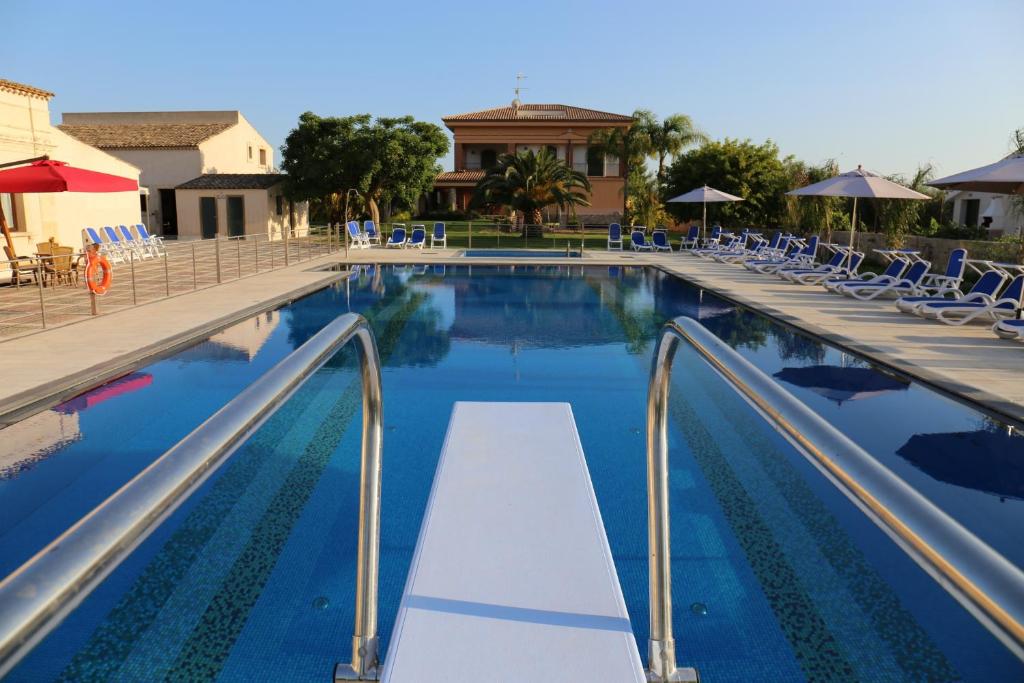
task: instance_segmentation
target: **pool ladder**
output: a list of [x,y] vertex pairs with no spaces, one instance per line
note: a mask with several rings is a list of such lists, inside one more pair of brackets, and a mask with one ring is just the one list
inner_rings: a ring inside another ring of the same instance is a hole
[[[350,662],[336,667],[336,680],[374,680],[380,675],[377,624],[382,436],[382,400],[379,356],[366,319],[351,313],[338,318],[278,364],[0,584],[0,677],[4,676],[200,486],[207,478],[334,354],[354,338],[360,347],[363,419],[354,635]],[[696,681],[695,669],[677,667],[672,627],[667,418],[671,369],[681,341],[689,344],[795,447],[1010,650],[1024,660],[1024,574],[800,402],[694,320],[679,317],[665,325],[654,352],[647,402],[647,455],[650,625],[648,681]]]

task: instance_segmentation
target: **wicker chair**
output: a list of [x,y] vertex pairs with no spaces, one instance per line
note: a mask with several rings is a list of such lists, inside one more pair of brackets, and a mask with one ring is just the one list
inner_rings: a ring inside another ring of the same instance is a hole
[[3,250],[11,272],[11,281],[16,287],[20,287],[22,279],[23,273],[30,275],[38,280],[40,268],[34,259],[27,257],[16,256],[8,246],[4,245]]

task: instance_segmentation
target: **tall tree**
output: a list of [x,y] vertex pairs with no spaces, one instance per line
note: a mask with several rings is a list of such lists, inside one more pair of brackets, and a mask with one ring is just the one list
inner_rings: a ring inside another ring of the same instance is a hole
[[528,222],[539,226],[543,220],[543,208],[554,205],[563,210],[590,205],[587,196],[591,187],[586,175],[569,167],[547,149],[543,149],[538,153],[527,151],[516,154],[502,154],[496,163],[478,183],[474,191],[473,203],[477,206],[497,205],[507,207],[515,211],[522,212]]
[[321,117],[308,111],[300,116],[298,126],[289,133],[282,148],[282,169],[287,175],[285,191],[291,200],[312,200],[327,208],[329,221],[340,221],[344,197],[349,189],[357,189],[373,220],[380,222],[380,204],[396,200],[412,209],[421,193],[429,191],[440,167],[436,161],[448,151],[448,138],[436,124],[415,121],[411,116],[373,119],[369,113],[347,117]]
[[664,183],[666,159],[670,156],[675,157],[685,149],[703,144],[709,141],[707,134],[698,128],[688,115],[678,113],[669,116],[659,122],[653,117],[643,120],[641,124],[647,128],[645,132],[649,145],[649,155],[658,161],[657,178],[659,183]]
[[651,141],[648,132],[657,125],[656,117],[649,110],[639,109],[633,112],[633,121],[627,129],[611,128],[594,131],[589,137],[588,143],[592,152],[606,156],[610,155],[618,158],[621,166],[620,171],[624,177],[623,206],[622,217],[623,223],[630,219],[628,211],[630,195],[630,173],[632,168],[643,163],[645,158],[651,153]]

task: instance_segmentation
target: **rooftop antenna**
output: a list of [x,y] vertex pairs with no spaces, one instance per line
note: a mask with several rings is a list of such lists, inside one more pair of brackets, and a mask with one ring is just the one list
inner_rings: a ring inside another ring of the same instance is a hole
[[517,71],[516,78],[516,86],[514,90],[515,96],[513,103],[513,107],[518,108],[521,104],[520,95],[521,91],[529,89],[521,86],[521,81],[528,77]]

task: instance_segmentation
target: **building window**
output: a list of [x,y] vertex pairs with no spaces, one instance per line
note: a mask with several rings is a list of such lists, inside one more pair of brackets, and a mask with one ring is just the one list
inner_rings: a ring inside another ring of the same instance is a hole
[[484,169],[490,169],[497,165],[497,152],[493,149],[483,149],[480,154],[480,167]]
[[283,195],[278,194],[275,198],[276,202],[276,214],[281,217],[284,213],[284,200]]
[[587,175],[599,177],[605,175],[605,159],[604,155],[598,148],[592,147],[587,147]]
[[262,167],[267,165],[267,150],[264,148],[260,148],[259,153],[259,163]]
[[20,230],[19,223],[15,208],[14,194],[0,193],[0,206],[9,228],[12,232]]
[[604,175],[613,177],[619,175],[619,161],[617,157],[613,155],[606,155],[605,162]]
[[248,148],[248,159],[251,161],[253,158],[253,149],[251,145],[249,145]]
[[980,203],[981,199],[969,199],[964,202],[964,217],[963,224],[967,226],[975,227],[979,224]]

